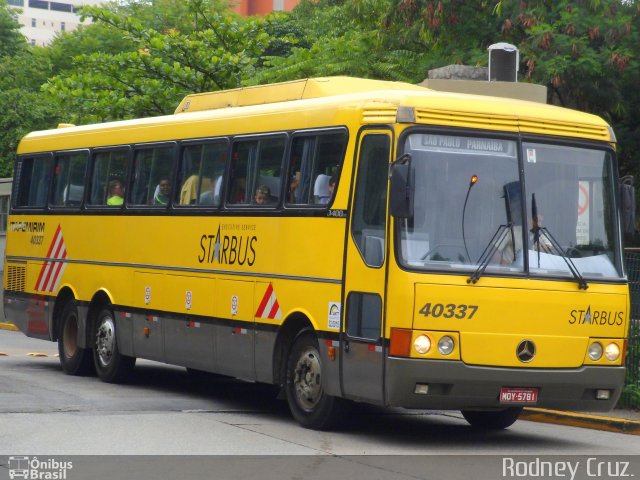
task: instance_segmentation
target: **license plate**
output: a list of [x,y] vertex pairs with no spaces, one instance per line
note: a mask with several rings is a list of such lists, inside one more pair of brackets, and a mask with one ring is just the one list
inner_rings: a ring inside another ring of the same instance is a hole
[[537,403],[538,397],[538,388],[513,388],[505,387],[500,389],[500,404],[533,404]]

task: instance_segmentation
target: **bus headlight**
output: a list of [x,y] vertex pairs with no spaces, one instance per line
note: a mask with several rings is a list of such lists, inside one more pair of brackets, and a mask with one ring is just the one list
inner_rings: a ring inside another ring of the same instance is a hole
[[438,348],[439,352],[443,355],[448,355],[453,351],[455,344],[453,339],[449,336],[442,336],[438,342]]
[[603,351],[602,345],[598,342],[593,342],[589,347],[588,354],[589,358],[593,361],[597,361],[602,357]]
[[424,354],[428,353],[431,347],[431,341],[428,336],[424,335],[419,335],[414,341],[414,348],[418,354]]
[[606,359],[610,361],[614,361],[618,359],[620,355],[620,349],[618,345],[614,343],[609,343],[605,349],[605,355]]

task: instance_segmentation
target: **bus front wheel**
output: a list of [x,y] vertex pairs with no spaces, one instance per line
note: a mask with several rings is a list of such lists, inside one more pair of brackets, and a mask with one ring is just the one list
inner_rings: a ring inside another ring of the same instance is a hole
[[80,375],[93,373],[93,366],[91,350],[79,347],[78,342],[79,320],[77,305],[74,300],[69,300],[65,305],[60,316],[57,333],[59,358],[61,366],[64,372],[70,375]]
[[464,410],[461,411],[462,415],[472,427],[487,430],[496,430],[508,428],[510,426],[518,419],[523,409],[522,407],[513,407],[502,410],[496,411],[486,411]]
[[285,392],[288,404],[293,416],[303,427],[318,430],[328,430],[336,427],[345,416],[346,401],[326,394],[322,386],[322,361],[316,336],[311,331],[302,331],[295,339],[289,355],[287,363]]
[[93,354],[96,371],[101,380],[108,383],[119,383],[125,381],[131,372],[135,364],[136,358],[122,355],[118,348],[116,326],[115,318],[110,308],[103,308],[98,315],[95,324],[93,332],[94,345],[93,346]]

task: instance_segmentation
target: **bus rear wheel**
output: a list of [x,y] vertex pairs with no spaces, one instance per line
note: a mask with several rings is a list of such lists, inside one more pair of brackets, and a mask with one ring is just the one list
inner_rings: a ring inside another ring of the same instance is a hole
[[90,374],[93,370],[93,366],[91,349],[87,349],[79,347],[78,342],[79,320],[77,305],[74,300],[69,300],[65,305],[60,316],[57,333],[59,358],[61,366],[64,372],[70,375],[79,375]]
[[464,410],[461,411],[462,415],[472,427],[487,430],[498,430],[510,427],[519,417],[523,409],[522,407],[512,407],[503,410],[495,411],[486,411]]
[[124,382],[134,368],[136,358],[122,355],[118,349],[116,323],[112,310],[109,308],[103,308],[98,315],[94,327],[93,336],[94,340],[93,353],[94,362],[97,374],[102,381],[109,383],[117,383]]
[[322,386],[322,361],[316,336],[311,331],[302,331],[295,339],[288,358],[287,365],[285,391],[288,404],[293,417],[305,428],[320,430],[328,430],[336,427],[345,418],[346,406],[346,401],[326,394]]

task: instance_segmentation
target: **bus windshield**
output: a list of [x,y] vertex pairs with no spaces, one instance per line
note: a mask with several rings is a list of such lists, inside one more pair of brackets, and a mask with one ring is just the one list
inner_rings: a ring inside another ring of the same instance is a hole
[[[520,156],[518,142],[512,139],[418,133],[412,133],[405,138],[404,153],[411,154],[415,185],[413,218],[398,220],[399,258],[400,264],[410,269],[429,270],[475,270],[481,266],[488,272],[522,274],[527,270],[531,275],[552,276],[573,276],[572,268],[585,278],[620,278],[621,270],[614,223],[612,159],[608,151],[548,144],[523,143]],[[524,186],[519,173],[519,157],[523,158]]]

